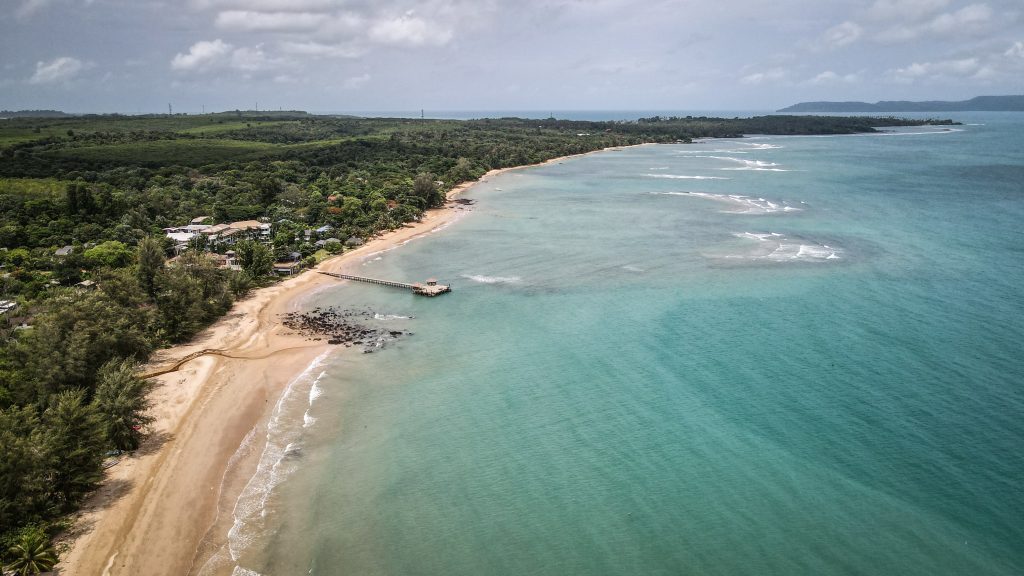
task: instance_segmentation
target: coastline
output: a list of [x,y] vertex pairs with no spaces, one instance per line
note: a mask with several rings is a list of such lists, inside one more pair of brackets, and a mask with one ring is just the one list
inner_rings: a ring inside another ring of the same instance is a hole
[[[427,212],[421,221],[375,237],[361,247],[326,260],[311,270],[254,292],[188,343],[157,352],[148,365],[157,369],[205,349],[218,349],[233,357],[204,355],[183,364],[178,370],[154,378],[151,434],[140,449],[106,471],[102,486],[85,502],[66,538],[71,542],[55,572],[62,575],[95,574],[194,574],[223,547],[231,520],[233,505],[254,472],[263,448],[259,439],[266,439],[268,417],[287,386],[315,360],[333,350],[333,346],[290,333],[278,320],[280,314],[297,310],[306,296],[338,281],[316,271],[340,272],[381,251],[390,250],[447,226],[468,212],[451,201],[475,185],[504,172],[556,163],[575,157],[626,148],[622,146],[551,159],[541,163],[491,170],[476,180],[460,184],[447,193],[445,206]],[[224,574],[216,567],[203,573]]]

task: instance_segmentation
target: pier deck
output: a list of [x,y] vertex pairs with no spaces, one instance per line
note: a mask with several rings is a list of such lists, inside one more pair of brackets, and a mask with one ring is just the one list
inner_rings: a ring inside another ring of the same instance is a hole
[[375,284],[405,289],[410,290],[416,294],[433,297],[451,291],[450,286],[439,284],[435,280],[431,279],[422,284],[418,283],[412,284],[379,279],[344,274],[325,272],[322,271],[319,273],[341,279]]

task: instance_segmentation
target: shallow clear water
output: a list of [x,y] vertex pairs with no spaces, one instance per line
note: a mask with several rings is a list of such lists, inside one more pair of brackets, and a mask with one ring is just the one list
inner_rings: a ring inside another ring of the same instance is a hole
[[241,522],[232,536],[239,565],[262,574],[1018,574],[1024,571],[1024,353],[1024,232],[1024,118],[1010,114],[959,114],[963,130],[904,129],[900,135],[836,137],[769,137],[632,148],[504,174],[472,189],[473,211],[447,229],[366,262],[366,275],[417,281],[432,275],[453,283],[454,293],[432,300],[371,286],[340,285],[320,293],[309,303],[361,307],[406,318],[380,319],[416,334],[374,354],[339,354],[297,381],[273,433],[281,445],[255,488],[270,486],[258,521]]

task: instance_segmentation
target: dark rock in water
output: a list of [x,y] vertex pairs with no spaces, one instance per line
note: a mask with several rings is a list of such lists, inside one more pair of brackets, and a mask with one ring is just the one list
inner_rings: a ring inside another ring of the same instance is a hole
[[399,330],[388,330],[374,327],[365,323],[381,316],[368,309],[364,310],[342,309],[333,307],[323,308],[317,307],[308,312],[293,312],[282,315],[282,323],[296,334],[306,336],[311,340],[318,341],[326,339],[329,344],[350,347],[355,344],[365,344],[368,348],[363,352],[373,352],[369,347],[380,348],[390,341],[412,333]]

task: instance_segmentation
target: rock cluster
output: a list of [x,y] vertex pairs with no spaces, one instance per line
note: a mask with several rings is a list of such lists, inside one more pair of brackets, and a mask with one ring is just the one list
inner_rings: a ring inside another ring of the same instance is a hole
[[329,344],[349,346],[363,346],[363,353],[370,353],[403,336],[412,335],[412,332],[375,327],[365,323],[381,316],[370,310],[362,310],[342,309],[334,306],[325,308],[318,307],[306,312],[290,312],[282,315],[282,323],[297,334],[306,336],[313,340],[322,340],[326,338]]

